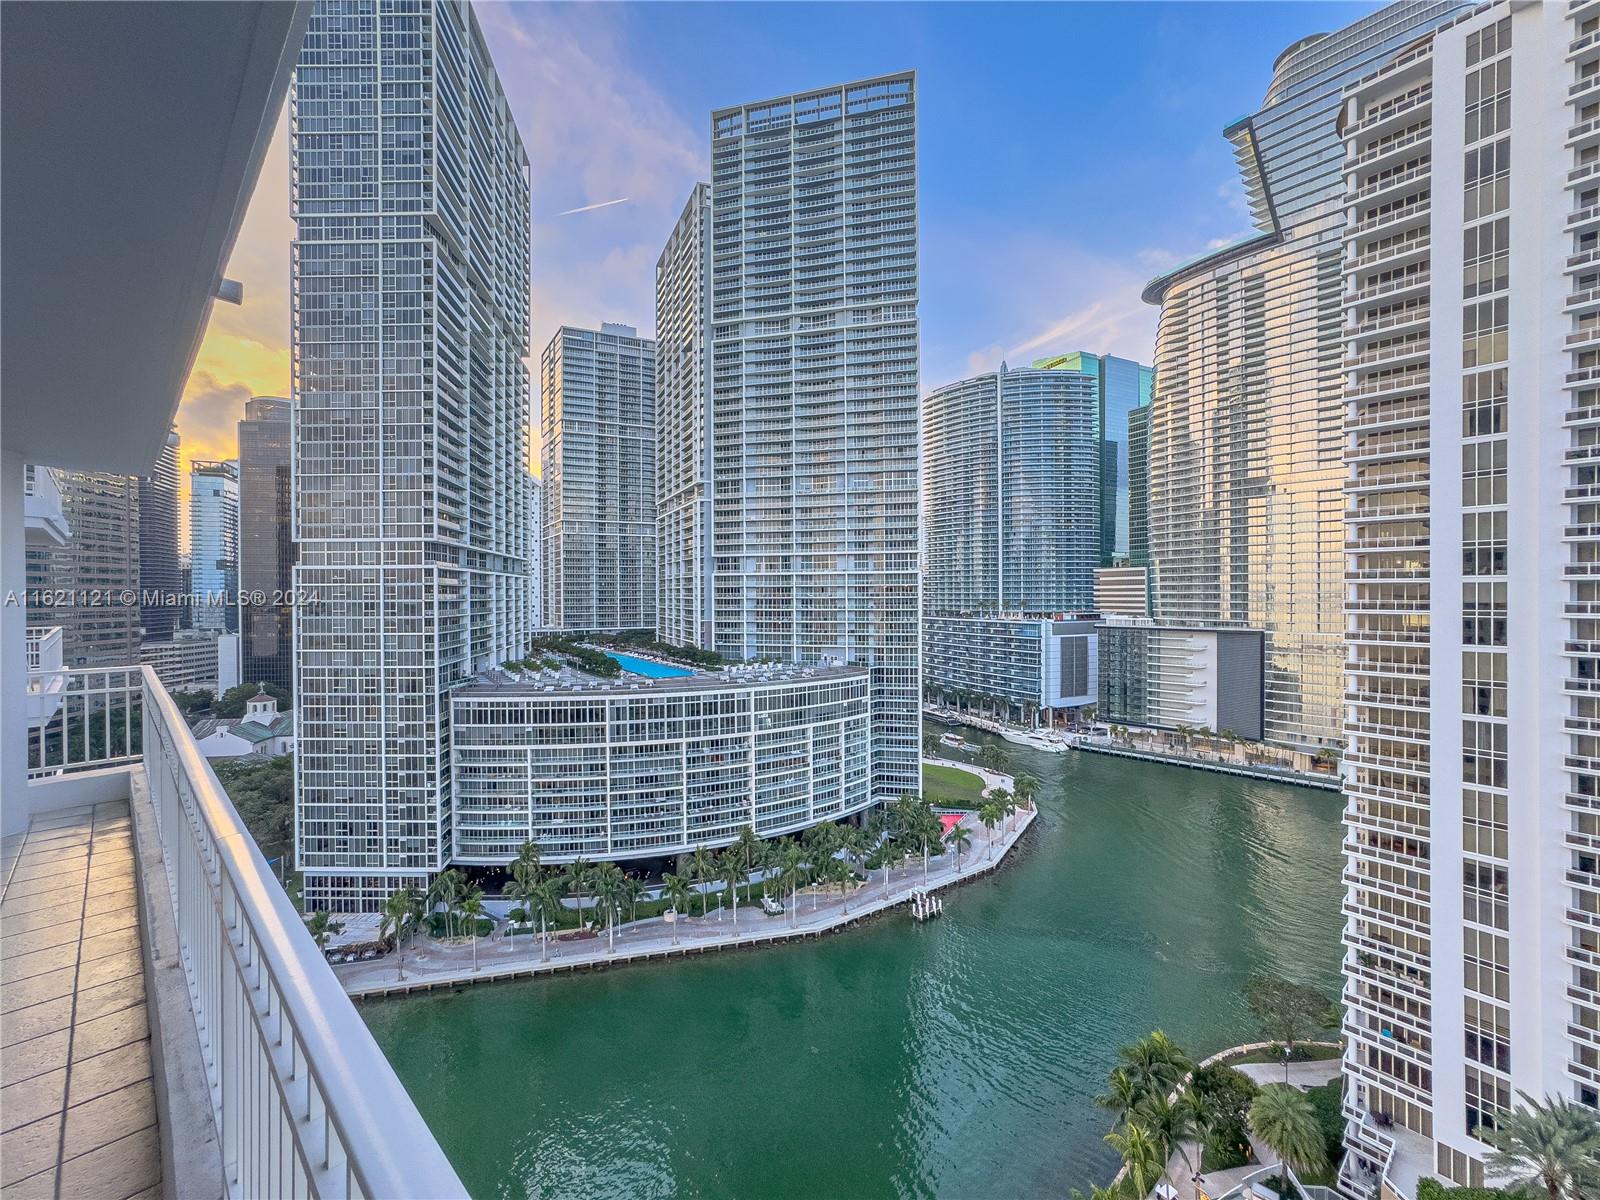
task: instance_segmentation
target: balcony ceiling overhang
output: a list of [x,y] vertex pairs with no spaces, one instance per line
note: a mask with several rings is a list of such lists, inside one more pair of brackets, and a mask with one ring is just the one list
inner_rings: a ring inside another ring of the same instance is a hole
[[0,429],[0,446],[36,464],[127,473],[147,472],[163,446],[277,119],[310,14],[309,2],[84,2],[37,0],[0,5]]

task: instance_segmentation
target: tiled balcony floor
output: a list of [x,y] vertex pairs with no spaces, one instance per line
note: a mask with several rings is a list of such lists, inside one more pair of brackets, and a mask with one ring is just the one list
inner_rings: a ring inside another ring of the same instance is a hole
[[119,802],[36,817],[28,831],[0,844],[0,1188],[4,1200],[58,1197],[73,1200],[118,1200],[160,1195],[161,1167],[140,943],[129,804]]

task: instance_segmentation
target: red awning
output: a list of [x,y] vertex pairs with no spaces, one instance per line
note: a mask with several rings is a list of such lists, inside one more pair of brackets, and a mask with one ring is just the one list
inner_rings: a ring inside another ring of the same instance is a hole
[[961,823],[964,818],[964,814],[940,814],[939,818],[944,831],[947,835],[952,828]]

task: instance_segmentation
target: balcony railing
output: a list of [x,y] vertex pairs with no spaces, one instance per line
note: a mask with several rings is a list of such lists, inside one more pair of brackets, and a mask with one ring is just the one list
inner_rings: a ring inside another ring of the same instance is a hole
[[165,868],[165,880],[146,880],[146,897],[169,895],[230,1196],[350,1198],[465,1196],[465,1189],[350,1001],[199,750],[181,714],[151,667],[66,672],[61,712],[30,741],[30,774],[37,787],[66,772],[143,763]]

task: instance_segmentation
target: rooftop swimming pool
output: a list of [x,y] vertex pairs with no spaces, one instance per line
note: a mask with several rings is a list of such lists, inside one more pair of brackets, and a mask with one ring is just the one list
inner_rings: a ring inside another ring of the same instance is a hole
[[605,654],[616,662],[626,671],[650,678],[670,678],[688,676],[694,674],[693,670],[667,665],[625,654],[606,650]]

